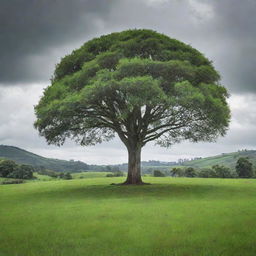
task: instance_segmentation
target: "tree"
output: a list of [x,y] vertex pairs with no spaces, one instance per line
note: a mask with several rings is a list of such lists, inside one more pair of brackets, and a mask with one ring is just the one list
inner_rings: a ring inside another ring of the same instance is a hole
[[162,146],[169,146],[182,140],[199,141],[213,141],[219,136],[225,135],[229,123],[230,113],[226,100],[228,95],[226,89],[219,84],[220,77],[209,60],[194,48],[179,41],[150,30],[129,30],[118,33],[114,33],[88,41],[79,49],[64,57],[56,67],[52,82],[35,108],[37,118],[35,125],[41,136],[44,136],[49,144],[61,145],[69,138],[84,146],[91,145],[112,139],[117,134],[128,150],[128,174],[125,184],[142,184],[140,163],[141,159],[141,150],[148,142],[153,141]]
[[72,179],[72,177],[70,173],[68,172],[63,175],[63,179],[68,180]]
[[216,177],[221,178],[233,178],[234,176],[234,175],[231,170],[231,169],[225,166],[221,165],[215,165],[213,166],[212,167],[212,168],[215,173]]
[[249,158],[240,157],[237,161],[236,165],[236,169],[237,173],[240,178],[249,178],[253,177],[253,167],[252,163],[247,159]]
[[34,170],[32,166],[28,165],[19,165],[21,166],[17,166],[16,170],[15,170],[8,175],[8,178],[23,179],[32,179],[33,177],[33,172]]
[[176,177],[181,177],[185,175],[184,169],[183,168],[179,168],[176,167],[172,168],[170,172],[171,176]]
[[0,163],[0,177],[6,177],[12,173],[13,172],[17,170],[18,170],[19,167],[14,161],[10,160],[1,160]]
[[1,160],[0,163],[0,177],[14,178],[17,179],[32,179],[33,177],[33,173],[34,169],[32,166],[28,165],[19,165],[15,162],[11,160]]
[[184,173],[185,175],[185,177],[196,177],[196,172],[194,168],[190,167],[189,167],[187,168],[186,168]]

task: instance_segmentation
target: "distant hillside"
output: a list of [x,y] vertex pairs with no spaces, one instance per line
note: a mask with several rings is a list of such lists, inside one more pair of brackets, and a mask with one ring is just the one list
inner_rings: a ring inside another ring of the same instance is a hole
[[[163,162],[151,160],[149,161],[142,161],[141,163],[142,171],[145,173],[149,173],[153,171],[151,170],[158,169],[164,171],[168,171],[172,169],[174,167],[188,167],[188,166],[196,168],[209,168],[213,166],[214,165],[223,165],[231,168],[234,169],[237,161],[240,157],[248,157],[255,167],[256,167],[256,150],[243,150],[241,151],[229,153],[223,153],[219,155],[210,157],[203,158],[199,158],[194,160],[190,160],[182,162]],[[127,171],[127,164],[117,165],[122,171]]]
[[213,167],[212,166],[217,164],[219,165],[223,165],[231,168],[235,168],[236,163],[239,158],[242,157],[248,157],[255,167],[256,165],[256,150],[244,150],[240,151],[231,153],[223,153],[223,154],[211,157],[202,158],[197,160],[188,161],[183,163],[182,166],[189,166],[197,168]]
[[46,158],[16,147],[3,145],[0,145],[0,158],[4,158],[12,160],[20,164],[28,164],[37,167],[44,167],[51,170],[65,172],[65,171],[74,172],[85,171],[89,169],[89,167],[86,163],[79,161],[68,161],[49,158]]
[[[78,172],[90,170],[91,171],[109,171],[109,166],[103,165],[89,165],[83,162],[79,161],[70,161],[48,158],[40,156],[17,147],[2,145],[0,145],[0,158],[4,158],[13,160],[20,164],[28,164],[37,167],[43,167],[47,169],[63,172]],[[163,162],[153,160],[147,161],[142,161],[142,171],[146,173],[147,172],[154,169],[169,170],[175,166],[190,166],[196,168],[204,168],[211,167],[216,164],[223,165],[231,168],[235,168],[236,162],[240,157],[248,157],[255,167],[256,165],[256,150],[243,150],[238,152],[228,153],[224,153],[220,155],[210,157],[202,158],[196,160],[186,161],[181,164],[177,162]],[[123,171],[127,171],[128,164],[126,163],[122,164],[116,165],[109,165],[114,168],[113,170],[117,167]]]

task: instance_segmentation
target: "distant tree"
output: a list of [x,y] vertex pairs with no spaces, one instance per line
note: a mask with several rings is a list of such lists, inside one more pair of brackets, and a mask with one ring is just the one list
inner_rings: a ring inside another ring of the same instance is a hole
[[111,166],[107,165],[109,166],[106,166],[106,170],[107,172],[111,172],[112,168],[111,170]]
[[194,168],[190,167],[186,168],[184,173],[186,177],[196,177],[196,172]]
[[216,176],[216,174],[214,170],[210,168],[202,168],[204,169],[199,169],[197,173],[197,176],[203,178],[215,178]]
[[170,170],[171,176],[176,177],[180,177],[185,176],[185,173],[183,168],[178,168],[174,167],[176,168],[172,168],[171,172]]
[[61,174],[61,173],[53,171],[54,170],[45,169],[41,169],[43,170],[39,170],[38,173],[42,175],[45,175],[55,178],[59,177]]
[[118,166],[112,166],[111,171],[114,172],[120,172],[120,170]]
[[32,166],[28,165],[19,165],[13,161],[11,160],[1,160],[0,163],[0,177],[14,178],[17,179],[32,179],[33,177],[33,173],[34,169]]
[[21,166],[17,166],[17,167],[13,172],[9,173],[7,177],[9,178],[22,179],[32,179],[33,177],[33,172],[34,170],[32,166],[28,165],[19,165]]
[[68,172],[63,175],[63,179],[68,180],[72,179],[72,177],[70,173]]
[[23,179],[30,179],[34,178],[33,175],[34,170],[33,166],[29,165],[26,165],[22,164],[21,166],[20,164],[20,169],[23,174]]
[[58,176],[56,177],[60,177],[58,178],[63,179],[65,174],[62,172],[58,173]]
[[212,167],[212,168],[216,175],[216,177],[223,178],[233,178],[234,176],[234,175],[231,170],[231,169],[225,166],[221,165],[215,165],[213,166]]
[[153,176],[156,177],[165,177],[166,176],[165,173],[161,172],[163,171],[158,170],[154,170],[153,172]]
[[17,165],[14,161],[10,160],[1,160],[0,163],[0,177],[6,177],[11,173],[15,171],[19,168],[18,163]]
[[240,178],[249,178],[253,177],[253,167],[252,163],[247,159],[249,158],[240,157],[237,161],[236,165],[236,169],[237,173]]
[[141,150],[149,141],[156,141],[159,145],[167,147],[183,140],[189,140],[193,142],[204,141],[213,141],[219,136],[225,135],[230,119],[230,112],[226,99],[228,94],[225,88],[220,85],[220,77],[209,60],[192,47],[174,39],[150,30],[129,30],[118,33],[114,33],[91,40],[86,43],[79,49],[64,57],[56,67],[52,83],[45,91],[39,103],[35,108],[37,119],[35,126],[46,139],[49,144],[62,145],[68,137],[83,145],[94,145],[103,141],[109,141],[117,134],[127,148],[128,154],[128,174],[125,184],[142,184],[141,173]]

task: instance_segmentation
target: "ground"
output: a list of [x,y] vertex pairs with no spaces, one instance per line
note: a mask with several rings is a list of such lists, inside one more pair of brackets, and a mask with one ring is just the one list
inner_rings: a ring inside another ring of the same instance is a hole
[[0,256],[92,256],[216,256],[256,256],[256,180],[236,179],[162,178],[145,177],[143,181],[153,183],[147,186],[114,186],[108,184],[121,182],[124,178],[94,178],[32,182],[16,185],[0,185]]

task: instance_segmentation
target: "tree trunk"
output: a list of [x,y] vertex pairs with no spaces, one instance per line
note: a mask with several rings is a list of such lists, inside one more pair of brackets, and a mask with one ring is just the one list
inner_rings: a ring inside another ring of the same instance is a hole
[[139,185],[143,184],[141,177],[141,149],[140,147],[136,147],[134,148],[128,148],[128,173],[126,181],[122,184],[127,185]]

